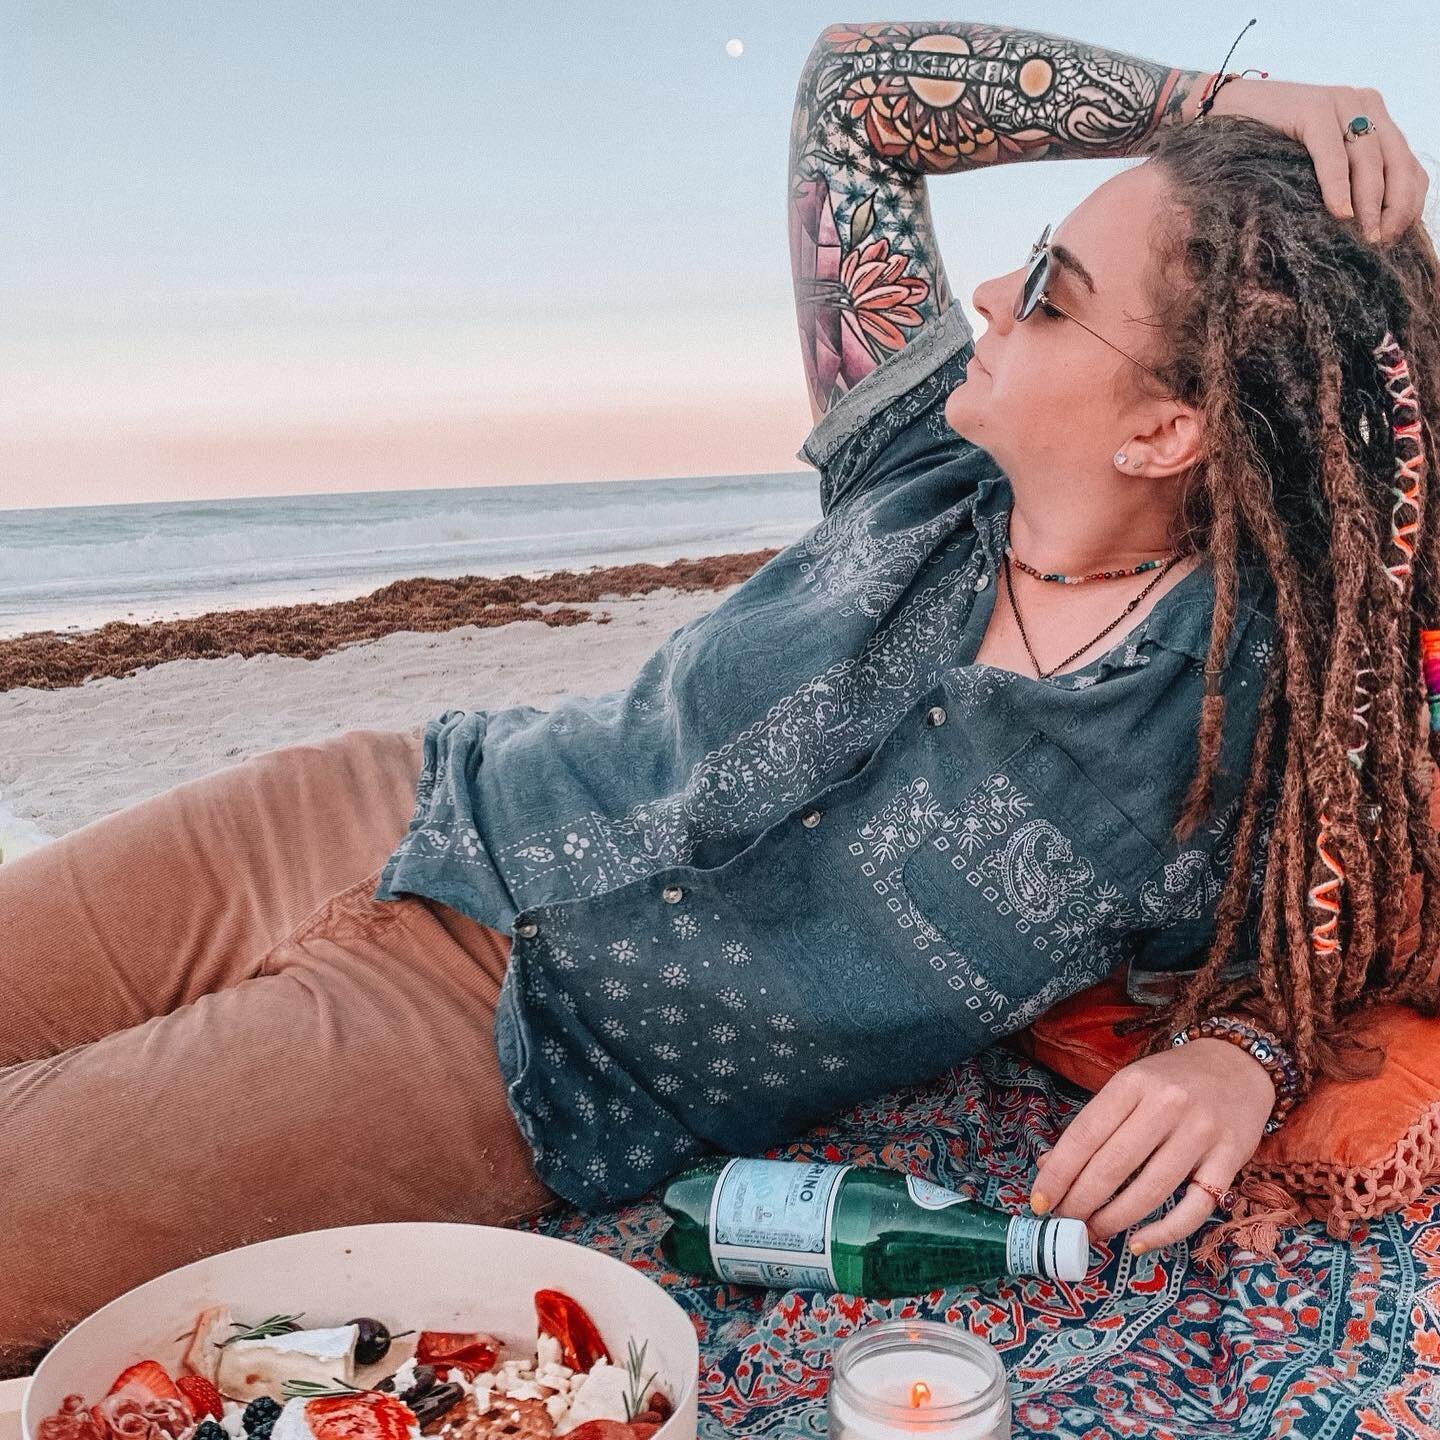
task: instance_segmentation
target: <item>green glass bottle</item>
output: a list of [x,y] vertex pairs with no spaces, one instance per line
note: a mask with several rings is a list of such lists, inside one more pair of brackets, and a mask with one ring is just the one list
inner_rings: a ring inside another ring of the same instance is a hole
[[1089,1263],[1088,1232],[1080,1220],[1006,1214],[914,1176],[879,1167],[712,1157],[670,1178],[661,1199],[673,1223],[662,1239],[662,1251],[676,1269],[733,1283],[822,1289],[875,1298],[919,1294],[936,1288],[979,1283],[1007,1274],[1031,1274],[1072,1281],[1084,1279]]

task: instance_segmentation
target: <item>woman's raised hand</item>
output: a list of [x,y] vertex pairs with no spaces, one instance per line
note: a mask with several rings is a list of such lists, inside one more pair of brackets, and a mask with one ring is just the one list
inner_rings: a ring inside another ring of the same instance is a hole
[[[1222,1194],[1258,1146],[1275,1100],[1275,1087],[1266,1069],[1246,1052],[1224,1040],[1201,1038],[1137,1061],[1118,1071],[1072,1120],[1053,1149],[1040,1161],[1031,1195],[1032,1209],[1086,1221],[1092,1238],[1107,1238],[1142,1220],[1195,1175]],[[1191,1183],[1172,1210],[1136,1232],[1129,1245],[1135,1254],[1187,1237],[1209,1217],[1217,1202],[1203,1187]]]
[[[1430,178],[1388,111],[1380,93],[1373,89],[1241,78],[1221,86],[1210,113],[1249,116],[1305,144],[1312,157],[1326,207],[1339,218],[1357,218],[1363,235],[1372,243],[1389,244],[1422,215]],[[1367,116],[1377,130],[1347,143],[1344,138],[1349,121],[1358,114]]]

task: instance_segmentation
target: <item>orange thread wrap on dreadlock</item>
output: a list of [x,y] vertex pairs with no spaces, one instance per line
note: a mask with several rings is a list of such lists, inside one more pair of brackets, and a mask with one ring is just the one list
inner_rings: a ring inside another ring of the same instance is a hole
[[1309,889],[1309,902],[1311,907],[1324,913],[1328,918],[1316,923],[1311,930],[1312,949],[1317,956],[1334,954],[1340,947],[1339,930],[1342,910],[1340,899],[1344,878],[1343,866],[1328,848],[1330,817],[1322,813],[1316,848],[1320,861],[1330,872],[1330,877]]

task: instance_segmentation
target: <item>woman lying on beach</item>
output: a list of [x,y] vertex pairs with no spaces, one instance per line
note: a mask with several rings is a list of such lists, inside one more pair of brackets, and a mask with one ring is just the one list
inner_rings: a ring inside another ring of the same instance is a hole
[[[1177,1199],[1131,1237],[1138,1250],[1183,1238],[1206,1219],[1263,1134],[1319,1076],[1351,1074],[1346,1018],[1379,999],[1435,1005],[1440,853],[1427,820],[1431,757],[1420,673],[1421,626],[1440,624],[1440,535],[1426,489],[1439,372],[1435,252],[1419,221],[1427,180],[1376,92],[1193,73],[1019,29],[949,22],[829,28],[803,69],[792,134],[791,241],[824,519],[706,615],[674,632],[625,689],[540,709],[451,710],[411,733],[363,731],[270,752],[147,800],[0,868],[0,1357],[13,1371],[88,1311],[130,1285],[207,1253],[299,1229],[400,1218],[505,1223],[561,1200],[593,1210],[639,1195],[707,1149],[756,1154],[864,1098],[938,1075],[1120,967],[1156,1010],[1154,1049],[1097,1094],[1040,1165],[1031,1201],[1113,1237]],[[1129,155],[1144,160],[1105,182],[973,297],[988,326],[976,345],[940,262],[924,176],[1028,159]],[[1402,891],[1413,872],[1425,881],[1419,951],[1401,952]]]

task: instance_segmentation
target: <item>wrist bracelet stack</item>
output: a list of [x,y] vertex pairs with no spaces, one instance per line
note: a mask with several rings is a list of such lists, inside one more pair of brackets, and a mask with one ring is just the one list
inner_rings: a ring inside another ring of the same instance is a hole
[[1173,1035],[1170,1043],[1174,1048],[1199,1038],[1222,1039],[1242,1049],[1266,1069],[1275,1085],[1276,1099],[1271,1114],[1264,1127],[1264,1134],[1272,1134],[1279,1129],[1303,1095],[1299,1072],[1288,1050],[1271,1034],[1233,1016],[1224,1015],[1208,1017]]
[[1257,70],[1247,70],[1243,72],[1232,72],[1218,73],[1213,77],[1207,94],[1198,108],[1194,124],[1201,124],[1212,107],[1216,97],[1224,84],[1253,74],[1261,78],[1268,78],[1268,72]]

